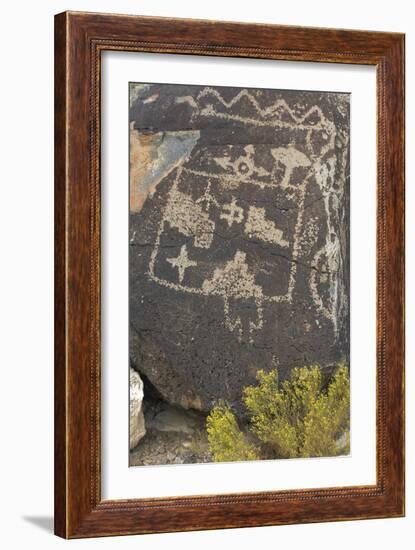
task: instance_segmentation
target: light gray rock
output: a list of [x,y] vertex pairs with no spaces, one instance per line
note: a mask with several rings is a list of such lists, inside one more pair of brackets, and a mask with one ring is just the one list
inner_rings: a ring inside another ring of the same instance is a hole
[[168,407],[156,415],[152,423],[152,428],[159,431],[172,432],[180,432],[188,434],[193,434],[197,424],[197,420],[191,411],[187,411],[172,407]]
[[144,394],[143,382],[138,373],[130,367],[130,443],[130,449],[135,448],[146,432],[145,423],[142,405]]

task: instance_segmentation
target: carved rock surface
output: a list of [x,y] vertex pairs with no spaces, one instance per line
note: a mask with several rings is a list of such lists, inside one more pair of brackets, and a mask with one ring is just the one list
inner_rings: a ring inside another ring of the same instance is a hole
[[132,84],[130,90],[130,356],[135,368],[142,373],[166,401],[176,405],[208,411],[221,398],[240,410],[242,387],[254,383],[257,370],[278,368],[283,379],[294,366],[318,364],[326,368],[349,358],[349,94],[153,84]]
[[130,367],[130,423],[129,427],[130,437],[130,449],[135,448],[146,432],[143,410],[143,402],[144,392],[143,383],[138,372]]

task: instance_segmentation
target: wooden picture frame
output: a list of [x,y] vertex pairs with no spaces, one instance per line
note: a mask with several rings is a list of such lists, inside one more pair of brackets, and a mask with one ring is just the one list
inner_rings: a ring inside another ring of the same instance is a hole
[[[55,16],[55,534],[70,538],[286,524],[404,516],[404,34],[266,25],[69,12]],[[377,377],[376,484],[371,486],[324,488],[239,494],[104,501],[101,497],[101,472],[100,299],[100,53],[106,50],[167,53],[283,60],[374,65],[377,73]]]

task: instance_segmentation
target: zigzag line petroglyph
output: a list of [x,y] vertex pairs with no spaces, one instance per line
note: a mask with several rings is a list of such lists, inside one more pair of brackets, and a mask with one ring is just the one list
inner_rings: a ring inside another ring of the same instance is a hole
[[[208,95],[212,95],[222,104],[228,109],[232,107],[244,97],[248,99],[262,118],[267,118],[271,115],[279,115],[278,109],[284,110],[293,120],[292,124],[276,119],[270,120],[268,125],[278,125],[294,127],[298,129],[305,129],[309,128],[316,129],[321,129],[334,126],[324,115],[321,109],[316,105],[312,106],[303,116],[296,116],[294,112],[289,106],[285,100],[280,99],[268,107],[262,108],[254,96],[245,89],[240,92],[228,102],[223,97],[218,91],[209,87],[207,87],[198,94],[197,100]],[[321,125],[315,124],[303,125],[304,121],[316,112],[321,120]],[[240,117],[237,119],[248,121],[255,124],[258,122],[257,119],[252,119],[248,117]],[[209,114],[219,114],[213,110],[213,112],[209,111]]]
[[237,121],[246,124],[248,123],[255,126],[270,127],[274,127],[294,129],[307,130],[311,129],[316,130],[324,130],[328,128],[323,123],[311,125],[301,124],[296,125],[296,124],[276,119],[260,120],[248,117],[243,117],[239,115],[219,112],[214,110],[213,106],[207,106],[201,110],[199,114],[202,116],[213,116],[221,119]]

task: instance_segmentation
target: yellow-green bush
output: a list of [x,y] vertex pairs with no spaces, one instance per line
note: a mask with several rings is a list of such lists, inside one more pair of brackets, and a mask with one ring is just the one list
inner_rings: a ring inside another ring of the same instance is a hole
[[261,370],[257,373],[258,385],[246,387],[243,392],[243,401],[247,409],[250,420],[247,431],[242,431],[232,410],[223,403],[213,409],[207,419],[207,428],[210,451],[215,461],[250,460],[264,458],[285,458],[323,456],[332,456],[349,452],[349,433],[350,429],[349,416],[350,391],[348,368],[341,363],[327,383],[319,366],[296,368],[292,370],[290,378],[279,384],[277,369],[267,373]]
[[227,407],[223,403],[212,410],[207,419],[207,428],[209,445],[209,449],[215,461],[220,462],[226,461],[251,460],[258,458],[256,454],[254,445],[247,440],[247,436],[240,430],[234,413]]

